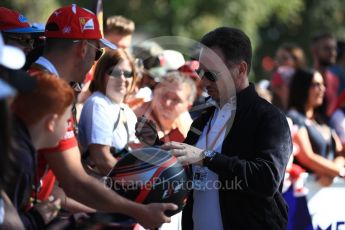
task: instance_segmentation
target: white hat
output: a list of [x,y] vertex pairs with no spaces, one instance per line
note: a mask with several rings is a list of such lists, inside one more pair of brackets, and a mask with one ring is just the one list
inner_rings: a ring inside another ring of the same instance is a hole
[[164,50],[162,54],[164,62],[163,66],[168,70],[176,70],[180,67],[185,64],[185,60],[182,54],[182,53],[179,52],[175,50]]
[[25,56],[23,51],[13,46],[5,45],[4,42],[2,35],[0,33],[0,64],[10,69],[19,69],[23,67],[25,63]]

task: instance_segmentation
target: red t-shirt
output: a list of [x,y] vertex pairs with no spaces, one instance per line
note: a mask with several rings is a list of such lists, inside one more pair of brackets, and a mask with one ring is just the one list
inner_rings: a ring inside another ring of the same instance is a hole
[[48,198],[51,193],[56,179],[54,174],[49,167],[45,159],[45,155],[64,151],[75,147],[79,145],[78,144],[75,135],[74,136],[73,125],[74,123],[72,118],[70,118],[68,124],[68,128],[63,138],[56,147],[42,149],[38,151],[38,177],[41,181],[41,188],[38,194],[38,198],[43,200]]

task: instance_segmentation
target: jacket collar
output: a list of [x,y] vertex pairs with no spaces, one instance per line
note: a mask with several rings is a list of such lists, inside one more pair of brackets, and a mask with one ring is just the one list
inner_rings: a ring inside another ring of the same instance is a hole
[[236,110],[242,110],[248,107],[253,103],[253,99],[258,96],[256,90],[255,92],[255,87],[253,83],[250,83],[249,86],[244,89],[238,93],[236,94],[237,106]]
[[[210,118],[211,116],[214,112],[216,108],[215,106],[211,106],[213,107],[209,107],[203,111],[197,120],[194,121],[192,125],[189,133],[185,140],[185,143],[194,144],[195,144],[202,132],[207,122]],[[244,89],[240,92],[236,94],[237,106],[236,110],[239,111],[239,110],[243,110],[250,106],[253,102],[253,100],[257,95],[256,91],[255,90],[254,84],[250,83],[248,87]]]

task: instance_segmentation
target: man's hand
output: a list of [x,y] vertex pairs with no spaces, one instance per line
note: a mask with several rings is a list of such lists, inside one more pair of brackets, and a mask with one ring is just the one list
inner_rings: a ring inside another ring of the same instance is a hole
[[194,164],[202,165],[203,156],[202,151],[203,153],[203,150],[187,144],[175,142],[168,142],[161,146],[162,149],[166,150],[170,150],[171,154],[175,156],[179,162],[183,165]]
[[170,217],[165,216],[164,212],[167,210],[177,210],[178,206],[172,203],[150,203],[152,204],[143,205],[141,210],[139,214],[138,214],[136,218],[139,223],[140,224],[146,229],[152,229],[160,227],[162,224],[166,223],[170,223],[171,220]]
[[42,217],[44,221],[45,224],[47,224],[51,222],[57,215],[61,207],[61,201],[59,198],[55,198],[51,196],[48,199],[40,203],[35,205],[35,207]]
[[135,127],[136,132],[135,134],[140,141],[148,145],[154,145],[155,142],[158,137],[158,136],[155,123],[152,121],[143,116],[144,117],[138,117],[138,120]]

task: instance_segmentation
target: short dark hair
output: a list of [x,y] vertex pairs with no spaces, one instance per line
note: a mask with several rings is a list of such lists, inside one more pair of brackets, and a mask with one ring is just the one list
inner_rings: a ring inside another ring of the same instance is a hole
[[103,25],[104,29],[104,33],[106,34],[114,32],[121,35],[132,35],[135,29],[135,23],[131,20],[123,16],[117,15],[119,16],[112,16],[105,19]]
[[336,39],[334,35],[328,32],[321,32],[323,33],[319,33],[313,36],[312,39],[312,45],[316,45],[319,41],[326,39]]
[[288,107],[290,108],[294,108],[299,112],[303,114],[305,114],[305,106],[307,102],[309,94],[309,89],[312,83],[314,75],[315,72],[311,70],[301,69],[297,69],[293,76],[290,84],[289,95],[289,100]]
[[301,47],[300,47],[296,44],[286,42],[288,43],[284,43],[279,46],[278,49],[284,50],[290,54],[293,59],[294,63],[294,68],[300,69],[301,68],[305,68],[306,64],[305,56],[303,51]]
[[251,66],[252,56],[252,49],[250,40],[248,36],[242,31],[240,29],[228,27],[220,27],[206,34],[201,40],[202,44],[209,48],[216,47],[220,48],[228,61],[237,62],[242,60],[246,62],[248,66],[247,74],[249,74]]

